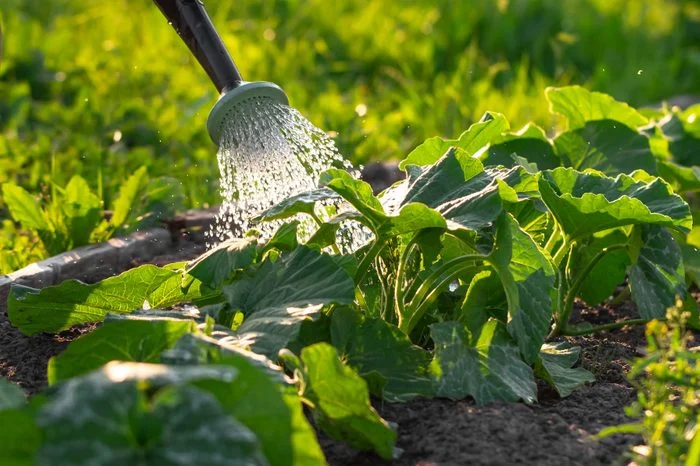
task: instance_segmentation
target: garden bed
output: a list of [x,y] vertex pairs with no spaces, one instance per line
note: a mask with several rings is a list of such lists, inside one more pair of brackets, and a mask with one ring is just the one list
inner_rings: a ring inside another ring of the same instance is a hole
[[[641,355],[645,341],[642,327],[633,327],[586,337],[569,338],[572,342],[582,347],[582,365],[596,375],[597,381],[562,399],[549,386],[539,384],[539,403],[534,405],[498,403],[480,407],[469,401],[452,401],[440,399],[421,399],[402,404],[392,404],[375,400],[375,407],[384,418],[398,425],[398,446],[404,453],[392,463],[397,465],[462,464],[527,464],[538,465],[573,464],[592,465],[622,463],[622,455],[639,439],[630,435],[620,435],[598,441],[589,438],[605,427],[628,422],[623,409],[633,400],[634,391],[625,378],[629,360]],[[49,358],[61,352],[69,342],[94,329],[95,325],[80,326],[56,335],[42,334],[27,338],[8,323],[4,298],[0,306],[0,374],[21,386],[27,394],[35,394],[46,385],[46,369]],[[146,260],[133,259],[123,269],[146,263],[162,264],[194,258],[205,249],[205,240],[201,229],[212,215],[192,215],[188,221],[182,218],[170,224],[172,243],[158,254]],[[321,443],[331,465],[384,464],[376,455],[358,452],[321,434]],[[579,317],[594,323],[603,323],[634,317],[637,310],[631,302],[623,302],[616,305],[593,308],[577,305],[576,311]],[[95,276],[93,281],[104,277]]]

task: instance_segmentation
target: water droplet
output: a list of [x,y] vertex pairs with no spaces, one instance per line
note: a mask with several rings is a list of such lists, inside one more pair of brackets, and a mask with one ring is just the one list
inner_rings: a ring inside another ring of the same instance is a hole
[[642,68],[641,70],[640,68],[637,72],[637,75],[641,75],[643,72]]

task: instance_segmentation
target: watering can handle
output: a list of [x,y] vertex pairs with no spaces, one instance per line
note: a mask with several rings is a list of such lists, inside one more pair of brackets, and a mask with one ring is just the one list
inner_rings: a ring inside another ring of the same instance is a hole
[[238,70],[223,43],[208,15],[201,0],[153,0],[158,7],[197,59],[207,73],[219,92],[224,93],[240,85],[243,80]]

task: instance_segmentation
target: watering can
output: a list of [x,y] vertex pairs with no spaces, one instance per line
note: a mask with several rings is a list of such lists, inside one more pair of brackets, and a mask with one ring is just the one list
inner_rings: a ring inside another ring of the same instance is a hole
[[218,145],[220,140],[223,125],[229,118],[234,118],[239,105],[245,105],[248,100],[258,98],[271,99],[282,104],[288,104],[288,98],[282,89],[274,83],[260,81],[256,82],[244,81],[207,13],[201,0],[153,0],[201,65],[221,95],[209,114],[207,122],[207,129],[212,140]]

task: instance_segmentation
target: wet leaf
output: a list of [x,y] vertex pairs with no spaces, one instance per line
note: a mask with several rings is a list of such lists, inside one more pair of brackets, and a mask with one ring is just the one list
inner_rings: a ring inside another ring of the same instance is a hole
[[257,270],[223,289],[231,309],[243,311],[245,319],[238,331],[240,338],[247,341],[254,350],[274,358],[279,350],[296,337],[302,322],[317,315],[324,306],[332,304],[350,304],[354,299],[354,283],[346,271],[337,264],[330,256],[303,246],[291,253],[283,255],[276,263],[266,259]]
[[186,273],[213,288],[217,288],[227,280],[237,270],[241,270],[253,263],[257,254],[257,239],[250,237],[245,238],[236,238],[225,241],[187,264]]

